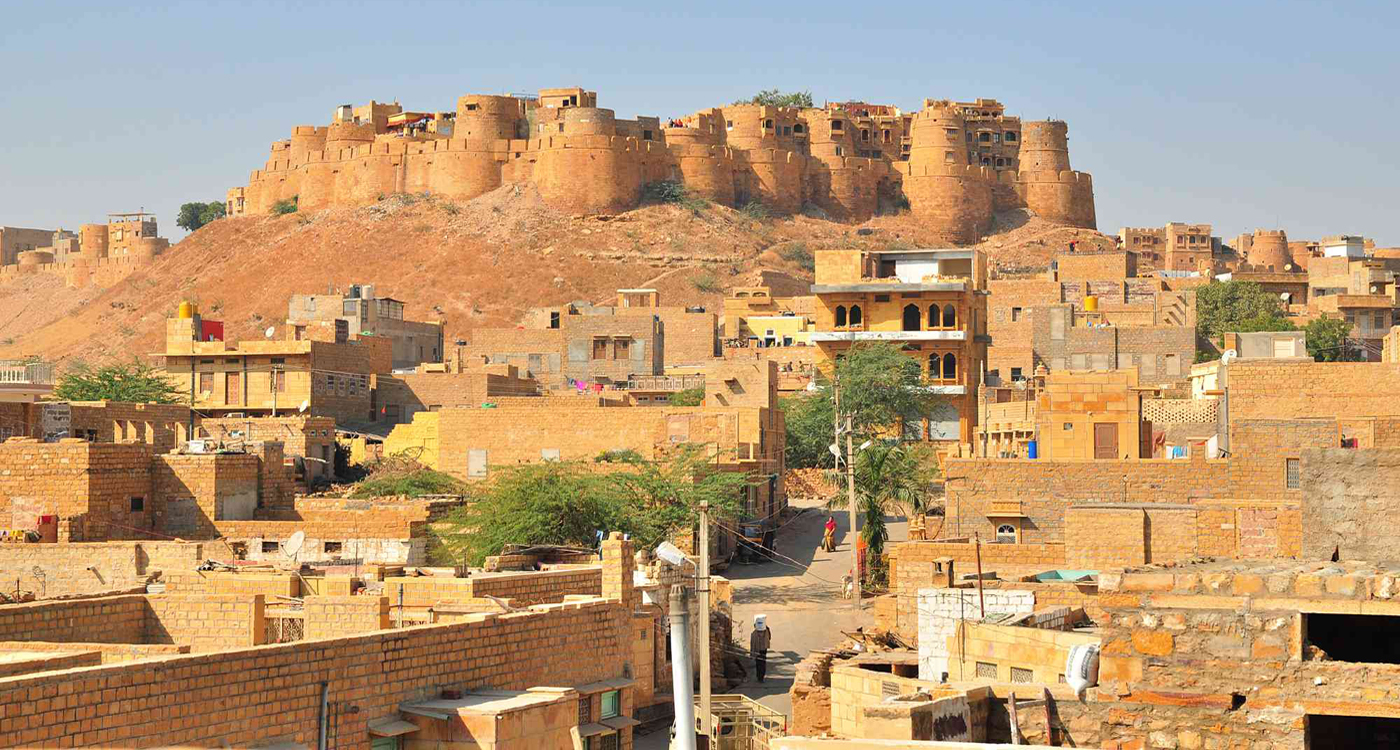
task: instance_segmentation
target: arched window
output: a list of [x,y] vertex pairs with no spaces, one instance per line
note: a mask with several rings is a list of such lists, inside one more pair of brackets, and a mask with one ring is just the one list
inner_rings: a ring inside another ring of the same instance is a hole
[[943,316],[942,327],[947,328],[955,328],[957,325],[957,314],[953,305],[949,304],[944,307],[943,312]]
[[920,311],[917,305],[911,303],[904,307],[902,317],[902,329],[905,331],[916,331],[920,330]]
[[957,360],[955,354],[948,353],[943,356],[942,377],[945,380],[955,380],[957,377]]
[[928,378],[931,380],[937,380],[941,378],[941,355],[935,352],[929,356],[928,363]]
[[862,323],[862,315],[861,308],[857,305],[852,305],[849,314],[849,321],[850,325],[858,325]]
[[941,309],[936,303],[929,307],[927,315],[927,325],[928,329],[941,328]]
[[996,530],[996,541],[1004,543],[1015,543],[1017,540],[1017,531],[1015,526],[1011,524],[1000,524]]
[[835,327],[843,327],[847,325],[847,311],[845,306],[838,305],[835,310]]

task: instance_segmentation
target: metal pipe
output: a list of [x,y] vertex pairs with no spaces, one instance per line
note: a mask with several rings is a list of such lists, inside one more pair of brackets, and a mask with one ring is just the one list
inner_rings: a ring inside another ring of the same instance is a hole
[[689,639],[689,622],[688,599],[681,585],[673,585],[670,590],[668,602],[672,660],[673,698],[675,721],[675,738],[671,746],[672,750],[696,750],[696,728],[691,659],[688,643]]
[[329,700],[329,684],[326,680],[321,683],[321,697],[318,721],[319,733],[318,750],[328,750],[327,732],[328,728]]

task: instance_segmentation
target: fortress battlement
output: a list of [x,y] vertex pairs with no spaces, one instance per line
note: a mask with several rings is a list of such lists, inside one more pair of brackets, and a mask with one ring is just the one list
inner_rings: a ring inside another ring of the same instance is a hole
[[247,185],[228,191],[228,214],[266,213],[275,203],[296,197],[302,209],[364,205],[396,192],[428,191],[453,199],[468,200],[508,183],[534,183],[548,203],[578,213],[614,212],[639,206],[646,183],[674,179],[705,199],[735,207],[756,200],[779,212],[796,212],[811,203],[840,221],[863,221],[902,195],[913,212],[947,228],[952,241],[975,237],[989,225],[992,211],[1021,206],[1052,220],[1093,228],[1092,178],[1070,169],[1066,125],[1057,121],[1025,121],[1007,114],[997,100],[925,100],[924,109],[909,114],[887,105],[854,103],[818,109],[741,104],[707,108],[679,118],[618,119],[613,110],[598,106],[597,94],[580,88],[542,89],[537,97],[466,94],[457,98],[455,113],[406,113],[397,103],[338,108],[330,125],[296,125],[289,139],[276,141],[263,168],[252,172]]

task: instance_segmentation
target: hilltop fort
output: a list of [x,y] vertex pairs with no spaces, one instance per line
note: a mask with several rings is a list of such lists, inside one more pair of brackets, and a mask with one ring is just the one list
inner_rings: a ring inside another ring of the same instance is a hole
[[814,207],[838,221],[863,221],[880,212],[903,207],[954,242],[973,242],[989,229],[994,211],[1023,207],[1050,221],[1085,228],[1096,227],[1091,175],[1070,169],[1066,124],[1061,121],[1021,121],[992,98],[963,102],[927,99],[918,113],[858,102],[834,103],[822,108],[792,108],[743,104],[705,109],[680,119],[617,119],[613,110],[598,107],[597,93],[578,88],[561,88],[530,95],[464,95],[453,112],[412,112],[397,104],[339,105],[329,126],[296,125],[289,139],[274,142],[267,163],[227,196],[228,215],[266,213],[278,202],[295,200],[301,211],[370,204],[388,194],[428,192],[454,199],[471,199],[507,184],[531,183],[551,206],[579,214],[606,214],[638,207],[649,183],[676,182],[702,198],[737,208],[755,202],[787,214]]

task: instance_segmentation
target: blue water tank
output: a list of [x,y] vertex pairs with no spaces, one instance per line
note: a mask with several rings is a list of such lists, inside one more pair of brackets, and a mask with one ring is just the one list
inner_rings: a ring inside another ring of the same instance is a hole
[[1038,440],[1029,440],[1027,446],[1027,455],[1029,459],[1038,459]]

